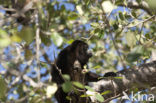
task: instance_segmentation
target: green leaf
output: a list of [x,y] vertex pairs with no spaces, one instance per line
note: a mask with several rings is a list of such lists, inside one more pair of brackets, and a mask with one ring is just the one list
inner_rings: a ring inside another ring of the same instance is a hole
[[[41,103],[41,96],[37,94],[35,96],[34,93],[32,97],[31,95],[30,98],[29,103],[37,103]],[[36,102],[36,101],[37,101],[38,102]]]
[[103,96],[99,93],[98,92],[95,96],[96,99],[100,102],[104,102],[104,100]]
[[137,18],[136,11],[133,10],[131,13],[135,18]]
[[110,1],[103,1],[102,3],[102,7],[106,13],[110,13],[115,7]]
[[151,37],[149,33],[146,33],[145,36],[147,39],[151,39]]
[[129,32],[125,35],[126,37],[125,36],[128,46],[133,47],[136,43],[136,38],[134,34],[135,33]]
[[88,6],[90,2],[90,0],[86,0],[86,5]]
[[142,55],[143,57],[143,54],[148,50],[144,50],[146,49],[141,45],[139,45],[134,48],[132,50],[127,56],[127,61],[132,62],[137,61]]
[[155,0],[146,0],[150,8],[153,9],[153,10],[156,14],[156,4]]
[[117,5],[123,4],[123,1],[121,0],[116,0],[115,3]]
[[113,77],[116,79],[123,79],[123,77]]
[[74,85],[79,88],[84,89],[84,85],[79,82],[73,82],[73,86]]
[[[145,49],[146,48],[153,47],[153,43],[150,41],[146,41],[144,44]],[[148,50],[143,50],[146,52]],[[149,48],[149,50],[150,50],[150,49]]]
[[66,74],[61,75],[63,76],[63,77],[66,81],[70,81],[70,76]]
[[51,36],[51,38],[53,42],[56,46],[61,46],[63,42],[63,40],[62,36],[60,36],[57,32],[53,32]]
[[12,29],[11,31],[10,29],[11,35],[12,33],[11,40],[14,42],[18,42],[19,44],[22,40],[18,35],[18,31],[16,29]]
[[7,33],[8,32],[3,31],[5,30],[0,29],[0,47],[2,47],[3,48],[8,46],[11,42],[10,38]]
[[94,27],[98,27],[99,25],[99,23],[94,22],[90,24],[92,25],[90,26]]
[[83,24],[85,25],[88,21],[88,18],[84,16],[83,16],[80,18],[82,23]]
[[98,34],[100,39],[103,38],[105,33],[104,34],[104,30],[100,30],[99,34]]
[[27,44],[30,44],[34,39],[35,33],[31,27],[23,27],[22,29],[18,34],[18,36],[22,38]]
[[79,97],[89,97],[94,95],[82,95]]
[[25,52],[25,56],[26,60],[30,60],[31,59],[33,55],[31,50],[26,49]]
[[62,4],[61,9],[62,12],[65,11],[65,6],[63,5]]
[[64,83],[63,82],[62,87],[63,91],[66,92],[66,93],[71,91],[72,89],[72,83],[69,81],[68,81]]
[[103,92],[102,91],[101,95],[105,95],[110,93],[112,92],[108,90]]
[[[105,77],[98,77],[98,80],[104,79]],[[108,77],[106,77],[106,78],[107,78]]]
[[117,24],[115,23],[113,26],[114,30],[117,30],[119,28]]
[[140,58],[141,54],[139,53],[129,53],[127,56],[127,61],[132,62],[136,61]]
[[127,20],[132,19],[132,16],[126,13],[124,16]]
[[46,96],[49,98],[53,97],[51,96],[54,95],[58,88],[56,83],[52,83],[54,84],[47,86],[46,91]]
[[88,86],[85,86],[86,89],[92,92],[94,92],[94,89]]
[[126,19],[125,18],[123,14],[123,12],[119,11],[119,18],[122,20]]
[[73,44],[71,43],[75,40],[71,39],[65,42],[68,44]]
[[45,44],[46,46],[50,46],[51,43],[50,36],[45,35],[41,34],[40,33],[41,42]]
[[[96,28],[95,30],[94,28],[94,32],[95,34],[100,32],[100,28]],[[96,27],[96,24],[91,24],[93,27],[95,25]]]
[[132,50],[131,53],[138,53],[143,54],[144,52],[144,47],[141,45],[137,45],[139,46],[135,46]]
[[76,8],[79,14],[81,15],[85,14],[84,13],[82,9],[82,6],[81,5],[77,5]]
[[78,14],[74,12],[73,12],[69,14],[68,19],[69,20],[76,20],[78,18]]
[[68,100],[72,100],[73,99],[69,96],[66,96],[67,101]]
[[11,40],[14,42],[18,42],[19,43],[23,40],[17,35],[13,35],[11,38]]
[[1,99],[5,98],[6,94],[7,86],[3,78],[0,76],[0,99]]
[[102,67],[99,65],[97,65],[92,68],[94,69],[98,69]]
[[135,0],[139,3],[143,0]]
[[18,93],[20,97],[24,96],[23,85],[21,84],[19,84],[17,90]]

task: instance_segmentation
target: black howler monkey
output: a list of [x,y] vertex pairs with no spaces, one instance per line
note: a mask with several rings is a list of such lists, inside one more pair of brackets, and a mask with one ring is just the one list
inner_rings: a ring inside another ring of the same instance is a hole
[[[84,84],[85,84],[89,83],[87,82],[98,81],[99,76],[97,74],[90,72],[85,73],[87,74],[83,74],[82,71],[84,69],[84,65],[86,65],[89,59],[92,55],[92,53],[88,51],[88,44],[80,40],[75,40],[72,44],[63,49],[59,54],[56,60],[56,62],[54,66],[53,64],[51,75],[52,73],[52,81],[56,82],[59,85],[63,84],[65,82],[63,78],[62,79],[62,74],[68,74],[71,78],[72,81],[76,81],[80,82]],[[59,87],[59,88],[55,94],[55,96],[58,102],[61,103],[69,103],[69,102],[66,98],[66,97],[68,94],[64,92],[63,91],[61,87]],[[83,103],[81,102],[87,103],[84,101],[80,101],[79,98],[80,95],[78,95],[77,97],[76,95],[76,100],[72,101],[72,103]]]
[[[52,81],[56,82],[58,85],[62,85],[60,84],[64,83],[64,78],[63,80],[61,73],[60,75],[60,70],[62,74],[68,74],[71,78],[72,81],[77,81],[82,83],[83,81],[86,85],[88,81],[97,81],[99,76],[96,74],[89,72],[84,75],[82,72],[83,68],[84,70],[84,65],[87,64],[87,63],[89,59],[92,55],[92,53],[88,51],[88,44],[80,40],[75,40],[72,44],[63,49],[59,54],[57,59],[56,60],[56,65],[53,65],[52,72]],[[70,102],[66,99],[67,93],[64,93],[62,89],[63,88],[59,88],[55,95],[56,98],[59,103],[68,103]]]

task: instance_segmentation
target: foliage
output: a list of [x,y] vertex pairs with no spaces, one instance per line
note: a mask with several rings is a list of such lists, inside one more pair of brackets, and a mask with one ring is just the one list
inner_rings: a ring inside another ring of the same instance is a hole
[[[135,0],[138,4],[138,9],[129,7],[128,0],[115,0],[114,2],[107,0],[47,0],[33,1],[33,6],[29,5],[31,0],[18,0],[14,4],[8,0],[0,1],[0,27],[1,25],[0,34],[0,62],[1,60],[0,69],[0,102],[7,102],[11,100],[18,102],[28,101],[34,103],[48,103],[56,100],[51,99],[58,88],[56,84],[51,84],[50,67],[50,62],[53,62],[56,57],[58,52],[68,44],[69,44],[76,39],[81,39],[88,43],[93,50],[94,54],[95,54],[89,62],[89,70],[90,70],[103,75],[107,71],[116,71],[120,70],[126,66],[129,67],[143,63],[151,58],[151,52],[155,50],[156,34],[155,9],[156,5],[152,0],[147,1],[148,8],[139,8],[141,4],[142,0]],[[70,82],[70,78],[67,74],[63,76],[67,81],[62,85],[64,92],[70,92],[73,88],[75,86],[79,88],[84,88],[91,90],[92,88],[75,81]],[[96,93],[96,99],[101,102],[105,101],[102,96],[105,92],[101,93]],[[49,58],[49,62],[46,58],[45,55]],[[82,96],[87,97],[84,93]]]

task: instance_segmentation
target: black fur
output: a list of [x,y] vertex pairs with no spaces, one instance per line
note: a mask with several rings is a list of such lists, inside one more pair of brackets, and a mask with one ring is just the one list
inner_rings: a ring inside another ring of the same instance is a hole
[[[59,85],[60,85],[65,82],[61,75],[58,69],[62,71],[60,72],[63,74],[67,74],[71,77],[71,81],[78,81],[82,83],[83,82],[85,82],[86,85],[89,81],[97,81],[99,76],[96,74],[89,72],[84,75],[81,70],[83,70],[84,65],[87,64],[87,63],[89,59],[92,55],[89,51],[88,53],[88,44],[80,40],[75,40],[73,43],[65,48],[60,52],[56,61],[56,65],[53,65],[52,72],[52,81],[55,82]],[[60,87],[56,93],[55,96],[58,102],[61,103],[68,103],[70,102],[66,99],[67,93],[64,93],[61,87]],[[75,68],[74,64],[77,60],[78,64],[77,65]],[[80,101],[79,100],[75,100],[78,101],[75,103],[80,103]],[[77,96],[77,99],[81,98]]]
[[106,73],[105,73],[104,77],[116,77],[118,75],[116,73],[112,72],[108,72]]

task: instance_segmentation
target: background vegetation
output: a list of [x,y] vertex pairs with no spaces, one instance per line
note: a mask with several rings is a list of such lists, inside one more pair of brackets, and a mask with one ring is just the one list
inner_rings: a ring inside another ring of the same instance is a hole
[[[111,71],[117,71],[144,63],[152,59],[151,55],[156,53],[154,51],[156,48],[156,23],[155,19],[156,7],[156,2],[153,0],[146,0],[148,1],[140,0],[92,0],[1,0],[0,3],[0,70],[0,101],[5,103],[13,101],[16,103],[20,102],[41,103],[48,103],[55,102],[53,95],[57,89],[57,85],[51,81],[50,68],[51,70],[50,63],[52,63],[61,49],[65,47],[73,41],[77,39],[83,40],[89,44],[95,54],[89,62],[89,70],[102,75],[106,72]],[[65,91],[70,91],[71,84],[64,84]],[[97,96],[97,99],[102,102],[103,100],[102,96]],[[76,85],[80,87],[81,85],[77,83]]]

